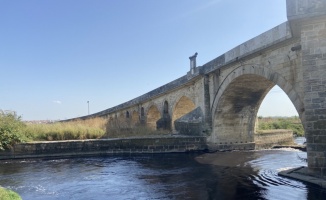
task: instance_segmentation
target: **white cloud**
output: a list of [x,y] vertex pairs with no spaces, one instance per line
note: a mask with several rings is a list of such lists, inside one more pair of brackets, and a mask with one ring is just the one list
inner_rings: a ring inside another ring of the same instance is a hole
[[53,100],[53,103],[58,104],[62,104],[62,102],[58,100]]

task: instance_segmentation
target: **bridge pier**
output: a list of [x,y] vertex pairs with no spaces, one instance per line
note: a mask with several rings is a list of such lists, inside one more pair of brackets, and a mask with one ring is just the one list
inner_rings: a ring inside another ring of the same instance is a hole
[[304,23],[302,26],[301,38],[302,48],[302,63],[304,79],[304,88],[305,120],[305,125],[307,142],[308,158],[308,168],[311,173],[319,174],[326,179],[326,85],[326,21],[313,20],[308,23]]
[[[321,177],[326,178],[326,0],[311,1],[307,0],[301,2],[287,0],[287,13],[293,34],[301,38],[302,53],[301,58],[303,77],[304,110],[303,122],[305,127],[305,132],[307,141],[308,173]],[[297,49],[291,49],[294,51]]]

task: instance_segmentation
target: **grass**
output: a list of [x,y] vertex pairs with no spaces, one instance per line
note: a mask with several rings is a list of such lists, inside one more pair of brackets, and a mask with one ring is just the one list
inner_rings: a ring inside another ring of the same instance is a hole
[[59,122],[48,124],[27,124],[24,132],[27,141],[43,141],[62,140],[95,139],[102,138],[105,133],[105,125],[107,120],[100,118],[93,118],[95,119],[81,120],[74,121],[68,122]]
[[103,118],[96,118],[84,120],[78,120],[66,122],[46,123],[41,123],[37,124],[33,123],[23,123],[20,117],[13,113],[8,113],[0,112],[0,150],[10,149],[15,143],[23,142],[36,141],[70,140],[90,139],[111,138],[118,138],[135,137],[159,135],[170,133],[170,131],[156,131],[142,125],[133,125],[124,120],[113,120],[109,121]]
[[293,132],[295,136],[304,136],[304,129],[300,119],[296,116],[293,117],[258,117],[258,128],[257,132],[260,132],[264,130],[286,129],[291,129]]
[[20,200],[22,199],[16,192],[0,187],[0,200]]

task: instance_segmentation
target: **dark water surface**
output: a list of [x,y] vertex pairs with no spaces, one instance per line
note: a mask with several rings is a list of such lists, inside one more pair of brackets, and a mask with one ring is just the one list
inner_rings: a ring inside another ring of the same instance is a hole
[[301,158],[305,158],[307,153],[291,149],[252,151],[242,152],[224,152],[209,154],[174,154],[158,155],[124,156],[48,160],[4,161],[0,162],[0,185],[18,192],[25,200],[50,199],[135,199],[266,199],[326,199],[326,190],[317,186],[278,176],[277,172],[282,169],[307,165]]

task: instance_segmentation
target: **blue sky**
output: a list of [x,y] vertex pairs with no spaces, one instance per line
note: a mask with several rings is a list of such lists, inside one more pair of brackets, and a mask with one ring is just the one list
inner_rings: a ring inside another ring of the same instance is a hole
[[[286,11],[285,0],[253,0],[249,1],[233,0],[209,0],[205,1],[193,0],[99,0],[95,1],[85,0],[50,0],[46,1],[36,0],[1,0],[0,5],[0,68],[1,72],[0,87],[0,110],[14,110],[26,120],[51,119],[64,119],[86,115],[88,100],[91,114],[119,104],[134,98],[186,74],[189,69],[189,57],[198,51],[197,64],[202,65],[238,45],[286,21]],[[274,89],[266,99],[267,108],[263,105],[258,115],[296,115],[293,106],[280,89]],[[280,108],[277,114],[272,113],[276,108],[270,99]]]

